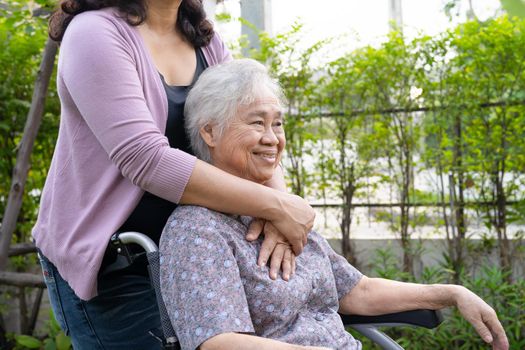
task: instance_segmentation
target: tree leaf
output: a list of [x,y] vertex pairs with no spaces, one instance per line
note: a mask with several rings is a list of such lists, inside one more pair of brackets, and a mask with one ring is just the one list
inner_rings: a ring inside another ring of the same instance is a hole
[[60,332],[55,338],[57,350],[69,350],[71,347],[71,341],[69,337],[64,334],[64,332]]
[[18,344],[30,349],[36,349],[40,348],[42,344],[41,341],[31,336],[25,335],[16,335],[15,337],[17,344]]

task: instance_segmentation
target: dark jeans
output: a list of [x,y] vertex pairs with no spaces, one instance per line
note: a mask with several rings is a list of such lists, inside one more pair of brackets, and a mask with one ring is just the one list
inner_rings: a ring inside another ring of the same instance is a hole
[[134,272],[119,271],[98,278],[98,296],[88,301],[81,300],[74,293],[65,280],[61,277],[56,268],[46,257],[39,253],[40,260],[52,307],[58,322],[66,334],[70,336],[75,350],[130,349],[161,349],[161,345],[154,337],[149,334],[149,330],[161,328],[160,319],[154,291],[150,284],[148,277]]

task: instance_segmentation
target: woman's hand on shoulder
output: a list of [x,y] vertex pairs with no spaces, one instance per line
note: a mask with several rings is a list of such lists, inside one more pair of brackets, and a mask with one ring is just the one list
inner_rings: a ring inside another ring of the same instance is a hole
[[275,227],[286,239],[291,245],[294,253],[297,255],[301,254],[305,244],[307,243],[307,237],[313,226],[315,217],[315,212],[305,199],[304,199],[299,196],[276,191],[278,195],[278,208],[270,221]]
[[493,308],[486,303],[478,296],[466,288],[458,286],[454,299],[458,309],[465,319],[471,323],[477,332],[486,343],[492,344],[492,348],[495,350],[507,350],[509,347],[509,343],[504,330]]
[[270,269],[269,274],[271,279],[276,280],[280,269],[282,272],[282,279],[288,281],[295,272],[295,261],[296,257],[289,242],[286,239],[275,227],[272,223],[262,219],[254,219],[250,225],[246,237],[247,240],[252,241],[256,240],[261,235],[259,234],[264,233],[264,238],[259,255],[257,264],[260,266],[265,266],[270,258]]
[[[274,176],[265,185],[282,193],[283,195],[280,200],[282,208],[280,214],[288,216],[292,216],[292,222],[289,224],[290,228],[281,227],[282,224],[275,222],[274,223],[282,234],[291,245],[296,255],[300,254],[307,240],[307,235],[313,227],[315,213],[306,200],[298,196],[287,194],[286,186],[283,169],[281,166],[275,168]],[[293,228],[293,224],[299,224],[301,228]]]

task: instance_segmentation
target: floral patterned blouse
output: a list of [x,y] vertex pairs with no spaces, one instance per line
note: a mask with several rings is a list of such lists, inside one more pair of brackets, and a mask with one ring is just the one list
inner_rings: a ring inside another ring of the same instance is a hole
[[324,238],[312,231],[303,252],[296,260],[296,272],[288,282],[281,279],[273,280],[269,278],[269,267],[257,267],[257,257],[263,240],[249,242],[244,239],[251,218],[228,215],[197,206],[179,206],[169,218],[160,241],[160,275],[162,296],[177,335],[183,349],[196,349],[206,340],[218,334],[229,332],[245,333],[301,345],[324,346],[334,349],[361,349],[361,344],[346,332],[338,314],[338,300],[348,293],[359,281],[363,275],[343,258],[335,253]]

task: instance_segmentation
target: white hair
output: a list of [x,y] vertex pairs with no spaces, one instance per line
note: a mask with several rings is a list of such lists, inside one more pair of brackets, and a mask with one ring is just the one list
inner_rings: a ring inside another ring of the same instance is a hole
[[253,59],[238,59],[208,68],[203,72],[194,86],[189,93],[185,105],[185,128],[193,150],[196,156],[203,161],[211,162],[211,157],[208,146],[200,135],[200,129],[207,125],[212,125],[220,137],[236,115],[240,106],[252,104],[256,99],[266,97],[269,91],[284,105],[284,97],[281,89],[277,81],[271,78],[265,66]]

